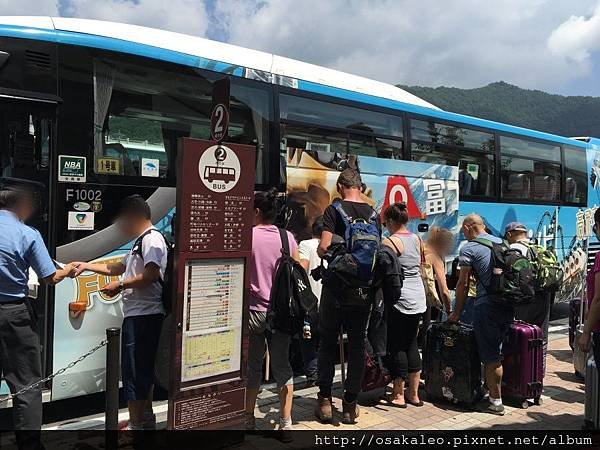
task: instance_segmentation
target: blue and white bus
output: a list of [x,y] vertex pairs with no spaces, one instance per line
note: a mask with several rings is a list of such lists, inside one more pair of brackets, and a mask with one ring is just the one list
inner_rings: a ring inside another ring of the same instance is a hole
[[[40,230],[57,261],[85,260],[106,261],[120,259],[131,244],[111,224],[120,199],[135,192],[148,198],[157,225],[168,233],[175,202],[175,157],[179,137],[209,138],[211,98],[214,82],[228,76],[231,82],[230,141],[256,146],[256,189],[277,186],[288,198],[287,226],[300,238],[335,195],[334,182],[338,169],[356,165],[365,177],[365,195],[378,209],[396,200],[406,200],[415,226],[421,222],[453,228],[460,239],[460,217],[472,212],[481,213],[492,232],[500,234],[505,224],[517,219],[529,226],[531,238],[556,249],[567,275],[558,302],[580,294],[593,212],[600,199],[600,141],[586,138],[572,139],[444,111],[397,87],[278,56],[190,36],[136,26],[89,20],[42,17],[0,17],[0,175],[34,179],[47,185],[41,213],[32,224]],[[66,280],[50,291],[41,285],[35,307],[39,316],[45,374],[53,372],[92,348],[103,338],[105,328],[122,322],[120,297],[108,298],[97,290],[107,281],[103,276],[87,274],[75,280]],[[104,383],[104,354],[100,351],[52,381],[44,397],[54,400],[102,391]]]

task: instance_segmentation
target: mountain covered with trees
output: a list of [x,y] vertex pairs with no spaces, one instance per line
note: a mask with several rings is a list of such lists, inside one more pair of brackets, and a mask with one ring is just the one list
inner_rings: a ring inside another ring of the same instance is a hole
[[591,136],[600,137],[600,97],[582,96],[566,96],[551,94],[538,90],[528,90],[503,82],[495,82],[484,87],[471,89],[440,87],[436,88],[398,85],[402,88],[445,110],[515,125],[565,136]]

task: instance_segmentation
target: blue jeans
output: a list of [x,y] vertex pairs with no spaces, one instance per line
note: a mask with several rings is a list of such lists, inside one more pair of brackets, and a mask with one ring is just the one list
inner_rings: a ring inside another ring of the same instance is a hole
[[127,401],[138,400],[146,400],[154,383],[154,367],[164,316],[160,314],[125,317],[123,322],[122,330],[121,366],[124,397]]
[[514,308],[512,307],[493,302],[492,300],[477,298],[473,311],[474,315],[473,326],[481,361],[484,364],[502,360],[502,343],[509,330],[514,318]]
[[466,324],[473,325],[474,321],[474,312],[475,298],[471,297],[467,297],[467,298],[464,304],[461,312],[460,321]]

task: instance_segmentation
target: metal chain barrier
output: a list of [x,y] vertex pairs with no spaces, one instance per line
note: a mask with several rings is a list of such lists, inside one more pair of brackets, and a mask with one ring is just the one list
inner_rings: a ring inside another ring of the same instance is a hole
[[70,363],[66,366],[60,369],[54,373],[32,384],[21,389],[15,393],[2,398],[0,398],[0,404],[7,402],[20,395],[48,382],[57,376],[61,374],[70,369],[103,347],[107,344],[107,340],[103,340],[97,345],[89,351]]

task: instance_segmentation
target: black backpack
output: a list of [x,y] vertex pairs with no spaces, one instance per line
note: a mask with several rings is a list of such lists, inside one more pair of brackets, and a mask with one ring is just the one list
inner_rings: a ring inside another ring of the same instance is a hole
[[492,273],[490,284],[486,287],[487,293],[493,295],[495,300],[503,304],[515,306],[531,303],[535,298],[535,288],[534,284],[535,278],[534,271],[530,259],[522,254],[519,250],[511,248],[507,242],[495,243],[487,239],[481,238],[476,238],[473,241],[485,246],[491,250]]
[[282,247],[281,251],[282,255],[279,259],[270,294],[270,304],[267,316],[267,322],[270,330],[290,334],[294,334],[300,331],[306,318],[310,323],[315,323],[317,308],[317,299],[311,289],[307,273],[304,269],[290,254],[287,231],[279,229]]
[[164,277],[158,280],[162,288],[161,301],[165,310],[166,315],[170,314],[172,307],[173,273],[174,247],[174,243],[169,240],[166,236],[155,228],[151,228],[141,235],[134,243],[132,249],[132,254],[136,254],[143,260],[142,244],[144,237],[153,232],[159,233],[164,239],[167,250],[167,263],[164,272]]

